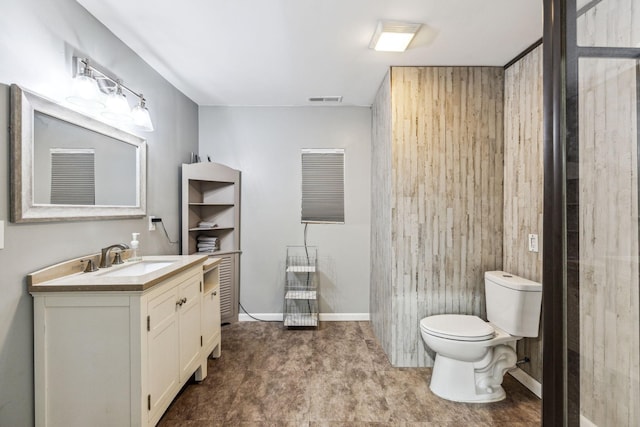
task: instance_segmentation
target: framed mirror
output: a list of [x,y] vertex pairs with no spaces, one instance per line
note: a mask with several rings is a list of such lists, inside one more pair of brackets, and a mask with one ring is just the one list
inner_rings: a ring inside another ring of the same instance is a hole
[[129,218],[146,216],[146,143],[144,139],[77,112],[23,89],[13,84],[11,90],[11,222],[28,222],[95,219]]

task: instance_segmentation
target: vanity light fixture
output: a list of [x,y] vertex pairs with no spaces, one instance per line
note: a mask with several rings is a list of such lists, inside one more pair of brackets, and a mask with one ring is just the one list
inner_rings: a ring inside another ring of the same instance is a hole
[[126,97],[122,90],[121,82],[116,82],[116,87],[106,96],[106,109],[101,113],[106,119],[122,123],[129,123],[133,121],[132,113],[129,104],[126,99]]
[[378,21],[376,29],[370,43],[369,48],[377,51],[396,52],[404,52],[422,25],[418,23],[409,23],[394,21]]
[[143,95],[141,93],[139,104],[134,107],[131,111],[131,114],[133,118],[134,124],[143,130],[150,132],[154,130],[148,109],[146,107],[146,101]]
[[97,81],[93,78],[93,73],[89,67],[83,67],[73,79],[72,88],[72,94],[66,99],[70,102],[90,110],[99,110],[104,108],[105,106],[101,99],[101,93]]
[[[141,130],[151,132],[154,128],[146,104],[146,100],[142,94],[134,91],[122,83],[120,79],[113,76],[108,72],[98,67],[89,59],[73,56],[74,78],[72,89],[72,94],[66,99],[71,103],[79,106],[93,114],[101,110],[101,115],[108,120],[124,124],[134,123]],[[127,100],[124,91],[128,92],[139,100],[132,110]]]

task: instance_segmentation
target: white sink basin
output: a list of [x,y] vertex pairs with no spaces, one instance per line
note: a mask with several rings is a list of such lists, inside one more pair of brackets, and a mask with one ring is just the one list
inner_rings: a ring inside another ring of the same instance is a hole
[[105,277],[124,277],[141,276],[168,266],[174,263],[173,261],[146,261],[142,261],[120,267],[116,267],[112,270],[101,273],[98,275]]

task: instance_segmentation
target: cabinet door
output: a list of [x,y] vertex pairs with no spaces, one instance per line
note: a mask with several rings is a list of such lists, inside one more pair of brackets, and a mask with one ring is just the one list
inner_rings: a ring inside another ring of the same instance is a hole
[[190,377],[199,361],[200,349],[202,345],[201,324],[201,276],[195,276],[179,285],[179,296],[182,303],[179,307],[179,318],[180,360],[179,364],[180,368],[180,381],[184,382]]
[[148,359],[147,374],[150,398],[150,408],[149,419],[154,418],[157,412],[164,409],[173,396],[178,387],[179,377],[179,349],[177,345],[179,335],[178,320],[178,289],[174,287],[149,300],[148,305],[149,324],[148,341]]
[[236,265],[236,260],[239,255],[237,254],[229,254],[225,255],[220,255],[221,261],[219,269],[220,281],[220,291],[221,299],[220,303],[221,309],[221,318],[222,322],[236,322],[238,319],[238,291]]
[[204,348],[207,353],[207,355],[212,352],[216,345],[217,339],[221,331],[220,298],[220,294],[219,287],[217,287],[204,294],[203,301],[203,305],[202,309],[203,313],[203,326]]

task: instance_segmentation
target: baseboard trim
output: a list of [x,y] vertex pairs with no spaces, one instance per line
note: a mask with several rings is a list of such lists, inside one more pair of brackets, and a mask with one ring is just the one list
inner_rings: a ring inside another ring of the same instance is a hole
[[283,318],[282,313],[251,313],[252,318],[248,313],[239,313],[238,318],[239,322],[267,321],[275,321],[282,322]]
[[[319,313],[320,321],[369,321],[370,317],[369,313]],[[250,313],[254,318],[250,317],[248,313],[239,313],[238,320],[242,322],[259,321],[257,319],[264,321],[283,321],[283,313]]]
[[369,313],[320,313],[320,320],[323,321],[369,321],[370,317]]
[[522,384],[539,398],[542,399],[542,387],[540,383],[524,371],[517,367],[509,372],[509,374]]

